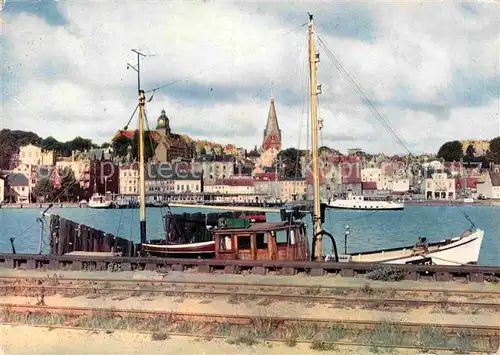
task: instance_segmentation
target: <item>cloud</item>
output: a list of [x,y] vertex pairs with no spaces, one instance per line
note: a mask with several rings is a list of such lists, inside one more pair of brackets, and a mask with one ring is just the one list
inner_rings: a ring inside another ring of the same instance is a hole
[[[20,2],[5,7],[2,31],[2,99],[1,126],[35,131],[40,134],[66,140],[78,135],[90,137],[99,142],[107,140],[127,122],[137,103],[136,72],[126,69],[127,63],[135,65],[136,57],[129,49],[136,48],[150,55],[141,60],[142,87],[147,91],[161,86],[147,107],[149,122],[153,126],[162,108],[168,112],[173,132],[189,134],[197,139],[209,139],[251,148],[261,144],[271,93],[275,96],[279,120],[285,145],[306,148],[308,121],[308,73],[306,32],[307,10],[315,13],[316,32],[414,152],[435,152],[444,140],[463,138],[491,138],[499,134],[499,33],[500,17],[494,4],[414,3],[289,3],[157,2],[113,2],[51,1],[45,0],[36,3]],[[405,149],[398,145],[377,121],[363,100],[332,63],[324,49],[320,46],[321,60],[318,67],[318,79],[324,91],[319,100],[324,126],[321,136],[324,144],[343,150],[351,146],[358,146],[371,152],[401,153]]]

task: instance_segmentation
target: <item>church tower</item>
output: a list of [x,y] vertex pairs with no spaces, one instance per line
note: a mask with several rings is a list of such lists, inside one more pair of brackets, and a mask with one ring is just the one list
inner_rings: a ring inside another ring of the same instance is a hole
[[280,151],[282,146],[281,130],[279,128],[275,106],[273,97],[270,102],[270,106],[268,116],[266,127],[264,131],[264,137],[262,147],[264,151],[274,148]]
[[160,116],[158,117],[157,121],[157,125],[156,129],[159,134],[161,135],[165,135],[167,138],[170,137],[170,131],[169,120],[164,109],[163,109]]

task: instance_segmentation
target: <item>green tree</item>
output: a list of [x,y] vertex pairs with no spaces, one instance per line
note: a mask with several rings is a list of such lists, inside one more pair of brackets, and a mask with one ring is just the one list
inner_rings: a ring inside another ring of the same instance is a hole
[[[154,156],[156,148],[158,144],[155,140],[150,137],[150,131],[144,131],[144,152],[145,158],[144,156],[145,162],[149,160]],[[139,160],[138,152],[139,142],[139,131],[136,129],[132,143],[132,154],[133,158]]]
[[60,174],[62,176],[61,183],[60,191],[64,197],[68,201],[74,199],[77,194],[79,186],[77,179],[76,180],[74,172],[70,167],[65,167]]
[[452,161],[460,162],[463,157],[463,148],[461,142],[457,141],[451,141],[444,143],[440,148],[437,155],[439,158],[443,158],[446,162],[454,162]]
[[57,140],[51,136],[48,137],[41,140],[41,148],[46,151],[54,151],[58,153],[60,152],[61,148],[61,143]]
[[300,151],[294,148],[287,148],[287,149],[280,151],[277,158],[278,163],[281,160],[282,165],[281,170],[284,177],[292,178],[297,176],[301,176],[302,171],[301,166],[300,155],[301,157]]
[[465,158],[468,161],[473,161],[475,157],[475,153],[476,153],[474,146],[471,144],[469,144],[466,149]]
[[43,201],[46,201],[52,197],[54,192],[54,187],[53,182],[49,179],[47,178],[43,178],[39,180],[38,181],[32,191],[32,195],[39,199]]
[[111,145],[111,144],[107,142],[103,142],[105,143],[101,144],[100,148],[105,149],[110,147]]
[[490,141],[489,151],[487,155],[488,160],[493,162],[497,164],[500,164],[500,136],[495,138]]
[[128,146],[132,144],[134,142],[128,138],[123,135],[120,135],[112,141],[111,146],[115,155],[118,157],[126,157],[127,155],[128,150]]

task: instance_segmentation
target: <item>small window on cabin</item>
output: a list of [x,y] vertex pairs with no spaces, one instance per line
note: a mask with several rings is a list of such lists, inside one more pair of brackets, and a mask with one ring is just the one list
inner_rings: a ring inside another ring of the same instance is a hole
[[276,242],[279,244],[286,244],[288,241],[287,235],[287,231],[285,230],[283,231],[279,231],[275,232],[276,234]]
[[231,235],[226,234],[228,235],[221,235],[220,238],[220,250],[223,251],[231,251],[232,247],[232,244]]
[[241,250],[247,250],[251,249],[251,237],[249,236],[238,236],[238,249]]
[[259,249],[267,249],[268,247],[268,242],[267,235],[263,233],[260,233],[256,235],[256,248]]

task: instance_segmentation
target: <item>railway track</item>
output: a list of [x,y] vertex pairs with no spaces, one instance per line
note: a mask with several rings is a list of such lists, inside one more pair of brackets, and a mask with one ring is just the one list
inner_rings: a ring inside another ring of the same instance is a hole
[[283,301],[336,304],[342,306],[361,306],[367,308],[404,306],[416,308],[421,307],[460,308],[500,310],[499,292],[471,291],[448,291],[428,289],[390,289],[372,288],[367,285],[357,288],[292,285],[266,284],[251,284],[216,282],[178,282],[149,280],[83,279],[51,279],[4,277],[0,279],[0,293],[7,295],[38,297],[59,294],[75,296],[92,294],[93,295],[126,294],[130,297],[138,297],[142,295],[157,296],[218,297],[227,297],[233,300],[254,300],[260,298]]
[[453,350],[483,352],[493,352],[499,347],[500,327],[479,325],[445,324],[437,326],[424,323],[320,319],[312,318],[260,317],[242,315],[169,312],[142,310],[75,307],[57,307],[38,305],[0,304],[2,311],[0,315],[3,324],[34,324],[39,326],[62,327],[71,327],[79,329],[126,330],[144,330],[154,333],[164,333],[203,337],[231,337],[247,343],[249,339],[286,342],[309,342],[322,345],[329,344],[352,346],[389,347],[396,348],[436,350],[448,351]]

